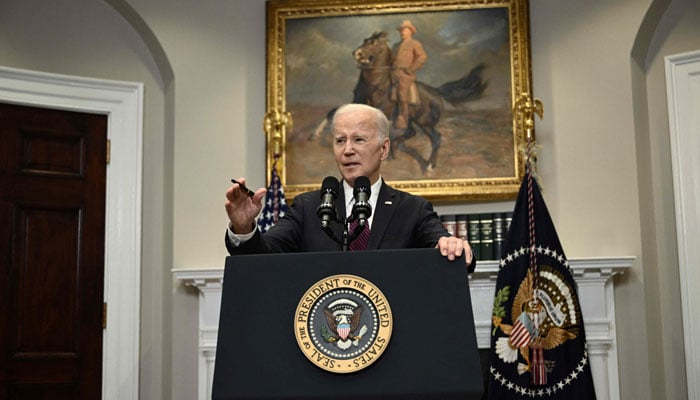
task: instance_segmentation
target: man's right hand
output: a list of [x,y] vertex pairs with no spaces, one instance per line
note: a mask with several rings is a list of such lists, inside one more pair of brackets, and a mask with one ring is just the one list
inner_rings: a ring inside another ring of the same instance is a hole
[[[226,191],[226,200],[225,207],[230,223],[232,231],[237,234],[246,234],[252,232],[255,226],[255,220],[262,207],[261,201],[265,195],[267,189],[263,188],[258,189],[252,197],[248,195],[245,191],[241,189],[239,184],[235,183]],[[237,179],[241,184],[245,185],[246,179],[242,177]]]

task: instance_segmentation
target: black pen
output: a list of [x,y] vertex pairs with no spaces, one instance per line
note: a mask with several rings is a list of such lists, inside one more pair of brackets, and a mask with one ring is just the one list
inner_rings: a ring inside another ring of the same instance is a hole
[[254,192],[248,188],[243,184],[234,179],[231,179],[231,182],[239,185],[241,189],[242,190],[247,193],[250,197],[253,197],[255,193],[256,192]]

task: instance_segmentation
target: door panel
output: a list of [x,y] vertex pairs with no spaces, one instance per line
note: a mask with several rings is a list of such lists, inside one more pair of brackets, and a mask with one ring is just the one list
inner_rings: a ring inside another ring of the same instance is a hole
[[0,399],[97,399],[101,398],[102,364],[102,319],[103,301],[107,116],[45,109],[16,105],[0,104],[0,310],[4,311],[0,316]]

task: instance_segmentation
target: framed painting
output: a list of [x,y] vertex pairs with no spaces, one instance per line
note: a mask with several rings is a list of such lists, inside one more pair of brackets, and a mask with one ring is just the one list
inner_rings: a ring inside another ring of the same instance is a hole
[[[308,190],[318,189],[324,177],[339,175],[333,156],[329,117],[338,106],[352,102],[366,103],[383,110],[392,123],[391,156],[382,166],[382,177],[393,187],[437,201],[500,199],[515,198],[524,172],[524,161],[520,148],[524,142],[524,125],[513,110],[520,97],[531,95],[531,81],[529,45],[529,17],[527,0],[342,1],[328,0],[267,1],[267,111],[266,120],[268,177],[274,165],[289,199]],[[399,107],[394,74],[397,48],[402,39],[398,27],[410,24],[414,39],[420,43],[427,57],[421,68],[415,71],[415,85],[411,89],[406,128],[396,124]]]

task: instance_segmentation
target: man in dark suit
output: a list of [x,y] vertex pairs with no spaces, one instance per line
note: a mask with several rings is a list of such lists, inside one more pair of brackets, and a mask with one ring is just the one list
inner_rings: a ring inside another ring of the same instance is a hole
[[[389,133],[390,125],[385,115],[375,108],[360,104],[347,104],[337,110],[332,123],[333,149],[337,165],[343,179],[340,192],[336,201],[340,221],[344,221],[347,214],[352,208],[354,183],[357,178],[363,176],[369,178],[371,185],[371,196],[369,200],[373,211],[368,221],[370,231],[366,249],[439,248],[441,254],[451,260],[465,253],[465,259],[470,272],[474,269],[475,262],[468,242],[451,236],[441,223],[431,204],[423,198],[391,188],[382,179],[380,173],[381,162],[388,157],[390,144]],[[251,197],[235,183],[227,190],[225,208],[229,218],[229,226],[225,240],[228,251],[232,254],[243,254],[277,252],[322,251],[339,251],[342,247],[323,231],[316,211],[321,201],[321,191],[307,192],[296,197],[288,214],[263,235],[257,229],[255,220],[262,207],[261,201],[265,194],[265,188],[258,189]],[[343,230],[342,222],[333,221],[330,226],[337,237],[341,237]],[[246,180],[240,177],[239,182],[244,185]]]

